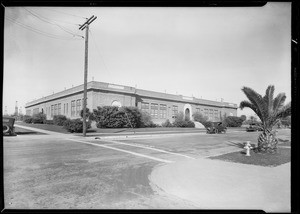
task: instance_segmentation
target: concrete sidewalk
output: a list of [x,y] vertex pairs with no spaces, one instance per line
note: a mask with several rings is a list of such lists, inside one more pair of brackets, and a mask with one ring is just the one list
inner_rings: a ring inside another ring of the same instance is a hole
[[167,193],[193,202],[201,209],[256,209],[263,210],[267,212],[290,212],[290,163],[275,167],[265,167],[227,162],[218,160],[213,160],[203,159],[181,161],[165,165],[156,166],[149,177],[152,186],[157,187]]

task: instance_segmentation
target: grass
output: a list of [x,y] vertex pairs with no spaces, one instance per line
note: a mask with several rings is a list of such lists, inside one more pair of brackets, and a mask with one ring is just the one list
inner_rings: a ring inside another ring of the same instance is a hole
[[[197,132],[201,130],[201,129],[190,128],[186,128],[166,127],[156,127],[154,128],[133,128],[135,129],[129,128],[92,128],[88,130],[87,129],[87,133],[108,133],[106,134],[114,133],[118,133],[122,134],[124,132],[151,132],[155,131],[178,132],[188,132],[193,131]],[[70,133],[66,130],[61,126],[54,125],[50,124],[30,124],[23,122],[19,121],[15,123],[24,126],[42,129],[44,130],[57,132],[62,133]]]
[[249,164],[262,166],[273,167],[281,165],[290,162],[291,158],[291,152],[290,148],[284,148],[278,147],[277,152],[278,153],[272,154],[266,154],[256,153],[251,150],[250,155],[252,156],[245,156],[245,151],[241,151],[229,153],[217,156],[211,157],[209,158],[211,159],[215,159],[232,162],[240,163],[245,164]]

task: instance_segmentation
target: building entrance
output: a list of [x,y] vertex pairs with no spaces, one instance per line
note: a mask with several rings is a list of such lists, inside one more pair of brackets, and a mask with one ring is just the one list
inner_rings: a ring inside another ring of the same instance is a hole
[[186,120],[190,120],[190,112],[189,108],[186,108],[185,113],[185,118]]

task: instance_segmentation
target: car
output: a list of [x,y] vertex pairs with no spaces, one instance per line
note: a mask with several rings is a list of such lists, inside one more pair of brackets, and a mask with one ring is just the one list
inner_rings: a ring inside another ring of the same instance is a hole
[[15,135],[15,131],[13,130],[15,130],[14,126],[15,118],[13,117],[3,116],[3,135]]
[[256,124],[249,124],[249,127],[246,128],[247,133],[248,132],[263,131],[263,129],[260,125]]
[[226,133],[227,129],[227,127],[221,122],[211,122],[210,124],[212,125],[208,127],[206,127],[207,131],[207,134],[223,133]]

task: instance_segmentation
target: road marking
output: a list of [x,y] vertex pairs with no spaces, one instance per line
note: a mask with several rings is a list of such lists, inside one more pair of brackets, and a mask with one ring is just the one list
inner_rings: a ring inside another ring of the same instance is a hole
[[196,159],[194,158],[183,154],[171,152],[160,149],[155,148],[143,145],[137,144],[131,144],[117,141],[107,140],[103,141],[105,142],[109,142],[122,145],[127,145],[129,146],[142,148],[151,150],[158,151],[164,153],[180,156],[185,157],[191,159]]
[[174,161],[171,161],[163,159],[150,156],[134,152],[133,152],[126,150],[121,149],[112,147],[105,145],[98,144],[84,141],[72,139],[66,139],[68,140],[82,143],[92,145],[101,147],[114,150],[123,152],[138,156],[143,157],[154,160],[166,163],[171,163]]

